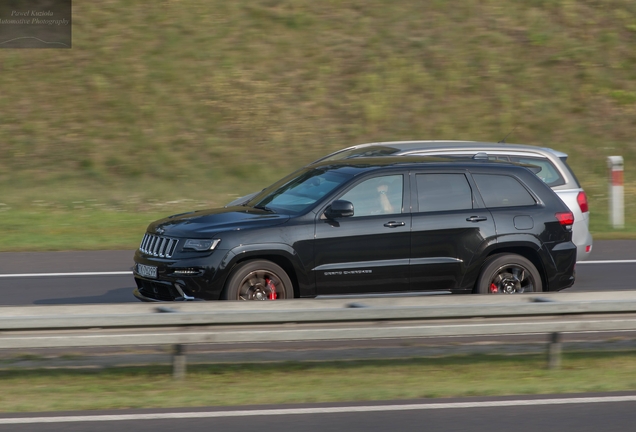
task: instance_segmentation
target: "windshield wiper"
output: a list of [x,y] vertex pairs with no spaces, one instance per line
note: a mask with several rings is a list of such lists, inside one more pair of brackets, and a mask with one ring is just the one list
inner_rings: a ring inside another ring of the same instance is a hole
[[274,213],[276,212],[272,209],[266,206],[254,205],[253,208],[261,210],[264,210],[268,212]]

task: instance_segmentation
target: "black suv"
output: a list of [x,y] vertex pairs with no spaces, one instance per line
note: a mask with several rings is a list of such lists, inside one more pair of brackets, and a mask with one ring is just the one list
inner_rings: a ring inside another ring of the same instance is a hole
[[449,291],[455,293],[518,293],[562,290],[573,285],[576,247],[572,242],[573,214],[552,190],[526,167],[509,163],[447,158],[398,156],[322,162],[299,170],[262,191],[244,205],[179,214],[151,223],[135,256],[134,274],[137,286],[134,295],[143,301],[206,300],[272,300],[289,298],[378,293],[399,293],[421,291]]

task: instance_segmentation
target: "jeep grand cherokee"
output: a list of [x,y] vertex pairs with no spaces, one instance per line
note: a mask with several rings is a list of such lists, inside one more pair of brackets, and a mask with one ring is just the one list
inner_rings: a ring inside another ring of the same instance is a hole
[[503,162],[412,156],[349,159],[320,162],[296,172],[265,189],[243,205],[174,215],[150,224],[135,255],[134,273],[137,287],[133,295],[144,301],[229,300],[272,300],[315,296],[432,291],[503,294],[562,290],[573,285],[576,247],[572,242],[573,214],[550,188],[525,166]]

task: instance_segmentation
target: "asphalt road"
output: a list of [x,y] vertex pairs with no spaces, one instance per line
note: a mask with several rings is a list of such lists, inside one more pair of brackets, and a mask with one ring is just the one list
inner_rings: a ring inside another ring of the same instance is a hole
[[[0,253],[0,305],[114,303],[137,302],[132,294],[135,284],[131,273],[134,251],[96,251],[92,252],[42,252]],[[566,291],[573,292],[615,290],[630,290],[635,288],[634,276],[636,272],[636,240],[596,241],[590,260],[577,264],[577,279],[575,285]],[[634,261],[616,263],[618,261]]]
[[168,410],[120,411],[108,412],[0,415],[0,431],[32,432],[57,431],[75,431],[98,432],[117,430],[168,432],[175,430],[202,431],[260,431],[267,432],[290,431],[316,432],[331,431],[363,432],[458,431],[485,432],[501,431],[530,432],[540,431],[579,432],[621,432],[632,430],[636,414],[636,395],[621,393],[619,394],[514,397],[496,398],[475,398],[362,403],[352,404],[252,407],[208,408]]

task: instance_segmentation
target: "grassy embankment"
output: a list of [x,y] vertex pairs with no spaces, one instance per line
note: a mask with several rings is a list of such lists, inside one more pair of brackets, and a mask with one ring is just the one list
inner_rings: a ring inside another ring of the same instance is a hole
[[477,355],[401,360],[307,363],[248,364],[191,366],[185,381],[173,381],[169,367],[158,366],[119,368],[100,370],[0,370],[3,390],[0,394],[0,412],[41,411],[59,411],[120,408],[157,408],[235,405],[437,398],[460,396],[482,396],[624,391],[636,390],[636,364],[633,360],[633,352],[606,352],[602,353],[569,353],[564,355],[563,368],[558,371],[545,370],[545,357],[538,355],[511,356],[493,355]]
[[[591,1],[529,0],[456,0],[423,2],[376,0],[314,2],[306,0],[261,0],[161,2],[112,0],[98,3],[74,2],[73,50],[0,50],[0,216],[3,222],[0,250],[30,250],[135,248],[148,221],[175,212],[223,204],[234,196],[250,192],[326,153],[360,142],[412,139],[457,139],[497,141],[513,130],[508,142],[544,145],[565,151],[589,196],[595,237],[636,237],[636,144],[636,3],[631,0]],[[616,233],[607,224],[607,185],[605,159],[609,155],[624,155],[627,228]]]

